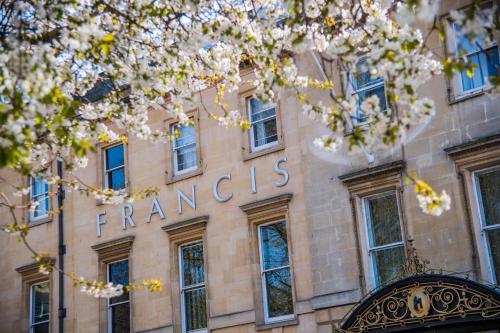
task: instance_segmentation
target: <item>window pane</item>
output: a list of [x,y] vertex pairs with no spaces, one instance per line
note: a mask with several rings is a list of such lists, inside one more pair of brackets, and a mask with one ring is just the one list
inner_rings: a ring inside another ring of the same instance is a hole
[[357,103],[358,113],[356,116],[357,120],[363,122],[366,116],[361,110],[361,105],[364,100],[376,94],[379,99],[380,110],[384,112],[387,108],[387,104],[385,94],[385,89],[383,84],[361,91],[356,95],[358,95],[358,99]]
[[175,147],[178,147],[183,146],[188,144],[192,144],[196,142],[196,132],[194,127],[192,126],[176,126],[175,129],[179,134],[179,138],[175,138]]
[[267,269],[285,266],[289,264],[286,226],[283,220],[282,222],[276,223],[270,225],[262,226],[260,229],[261,234],[263,265],[264,269]]
[[38,204],[35,209],[36,210],[32,212],[32,216],[35,218],[48,215],[49,205],[49,199],[47,194],[45,194],[34,198],[37,203],[38,201]]
[[356,63],[356,71],[353,76],[354,77],[353,81],[355,91],[356,90],[357,90],[370,85],[374,84],[378,82],[383,82],[383,79],[379,77],[374,77],[372,78],[371,74],[369,72],[369,68],[366,60],[361,60]]
[[261,111],[256,111],[252,110],[252,123],[254,123],[260,120],[270,117],[275,116],[275,108],[272,108],[267,110]]
[[478,178],[479,187],[482,204],[482,209],[484,221],[482,222],[486,225],[491,225],[500,224],[500,169],[495,171],[486,173],[478,174],[477,178]]
[[[468,53],[472,53],[478,51],[480,51],[480,46],[475,43],[470,43],[467,37],[462,33],[460,25],[454,23],[453,26],[456,33],[457,47],[458,51],[465,52],[466,54]],[[482,37],[478,37],[476,40],[478,41],[482,39]]]
[[205,288],[198,289],[185,291],[184,296],[185,304],[185,325],[187,331],[195,330],[205,328],[207,327],[206,314],[205,292]]
[[375,269],[376,269],[375,273],[377,276],[377,285],[381,285],[386,283],[397,276],[399,274],[404,261],[404,249],[403,245],[398,247],[380,250],[373,252]]
[[199,284],[204,282],[204,268],[203,247],[202,243],[196,243],[198,244],[182,247],[182,264],[183,282],[185,287],[192,285]]
[[40,324],[32,327],[32,333],[48,333],[49,331],[49,322],[44,323]]
[[108,187],[109,189],[118,190],[125,188],[125,168],[121,168],[108,172]]
[[367,200],[369,230],[371,247],[379,246],[402,241],[398,209],[396,195],[393,193],[382,197],[371,198]]
[[484,51],[481,55],[482,62],[486,64],[487,77],[491,77],[498,76],[500,73],[500,62],[499,51],[497,46],[496,46]]
[[254,143],[255,147],[258,147],[268,143],[271,143],[277,141],[277,135],[276,118],[270,118],[270,119],[258,123],[253,125]]
[[269,109],[274,106],[273,105],[272,103],[263,104],[262,101],[259,100],[255,98],[251,98],[250,101],[251,112],[252,114],[256,114],[264,110]]
[[106,149],[106,169],[108,170],[119,166],[123,166],[124,164],[124,153],[123,146],[122,144]]
[[112,331],[114,333],[130,333],[130,307],[129,303],[125,303],[117,305],[111,307],[111,311]]
[[479,54],[475,54],[467,57],[469,62],[473,63],[477,67],[473,71],[473,76],[470,78],[464,70],[461,74],[463,87],[464,91],[482,87],[484,83],[483,73],[482,73]]
[[487,239],[490,252],[491,260],[493,266],[493,270],[497,284],[500,279],[500,229],[496,229],[494,230],[490,230],[486,232]]
[[32,310],[31,308],[32,322],[33,324],[49,320],[49,286],[47,282],[42,284],[32,286],[32,304],[31,302]]
[[48,183],[44,180],[40,178],[36,177],[32,178],[32,197],[42,194],[47,193],[48,191]]
[[291,287],[291,281],[289,268],[284,268],[278,270],[267,272],[265,274],[266,285],[267,293],[268,315],[269,318],[292,314],[293,312],[293,303]]
[[196,153],[196,145],[193,144],[176,150],[177,160],[177,171],[180,171],[196,166],[197,162]]
[[[115,284],[129,285],[129,274],[128,259],[123,261],[116,262],[108,265],[108,270],[109,277],[108,282],[112,282]],[[110,299],[110,304],[112,304],[128,300],[128,293],[124,292],[121,296],[115,297]]]

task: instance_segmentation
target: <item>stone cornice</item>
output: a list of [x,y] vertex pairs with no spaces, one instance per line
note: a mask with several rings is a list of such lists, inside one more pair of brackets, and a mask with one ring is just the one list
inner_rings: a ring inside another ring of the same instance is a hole
[[209,219],[209,215],[204,215],[184,220],[175,222],[162,227],[162,230],[166,232],[170,236],[174,236],[191,232],[195,232],[200,231],[205,229]]
[[280,195],[252,202],[239,206],[240,209],[244,211],[247,215],[251,215],[265,211],[275,210],[275,209],[280,207],[287,206],[292,199],[294,195],[290,193],[286,193]]
[[92,245],[91,248],[97,252],[100,260],[105,261],[113,258],[117,256],[126,256],[130,253],[135,237],[134,235],[127,236]]
[[[23,281],[30,283],[37,281],[47,280],[49,279],[48,275],[44,274],[39,271],[39,263],[37,262],[33,262],[16,268],[15,270],[20,274],[21,274]],[[50,259],[50,264],[53,265],[56,263],[56,260],[53,258]]]
[[457,145],[445,148],[444,150],[450,158],[454,160],[459,170],[460,169],[468,169],[472,170],[485,167],[489,165],[497,165],[500,161],[500,134],[496,134],[494,135],[485,137],[470,141]]
[[401,187],[401,182],[402,174],[406,166],[406,162],[402,160],[389,163],[345,174],[338,177],[348,188],[351,193],[359,193],[380,190],[389,187]]

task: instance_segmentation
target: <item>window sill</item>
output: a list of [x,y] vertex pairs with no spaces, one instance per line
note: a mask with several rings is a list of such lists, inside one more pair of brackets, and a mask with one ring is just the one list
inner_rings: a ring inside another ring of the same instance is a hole
[[275,145],[268,148],[253,152],[247,153],[245,153],[243,157],[243,161],[247,161],[256,158],[269,154],[280,151],[285,149],[285,145],[281,142],[277,142],[279,143]]
[[52,222],[53,218],[52,216],[48,216],[34,221],[30,221],[28,222],[28,226],[29,228],[44,224],[51,222]]
[[466,94],[455,96],[451,96],[448,102],[449,105],[452,105],[457,104],[461,102],[481,96],[485,94],[491,90],[491,88],[482,88],[482,89]]
[[295,318],[291,319],[263,324],[256,324],[256,330],[259,331],[271,329],[279,327],[291,326],[299,324],[298,323],[298,318]]
[[167,172],[166,173],[167,179],[165,183],[167,185],[169,185],[179,181],[187,179],[203,174],[203,171],[200,165],[198,168],[192,171],[182,174],[171,177],[170,178]]

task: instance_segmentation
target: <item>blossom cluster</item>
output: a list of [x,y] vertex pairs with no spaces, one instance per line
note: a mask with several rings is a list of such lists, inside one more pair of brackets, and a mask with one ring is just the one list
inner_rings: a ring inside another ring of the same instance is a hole
[[[419,88],[435,76],[462,68],[448,58],[442,61],[430,52],[424,36],[416,23],[434,21],[441,2],[426,0],[397,1],[347,0],[279,0],[191,1],[181,0],[150,2],[139,0],[76,1],[6,0],[0,7],[4,19],[0,24],[0,167],[9,167],[22,174],[51,176],[49,165],[56,159],[67,161],[75,169],[87,166],[86,155],[96,143],[128,139],[122,133],[158,143],[172,138],[169,132],[151,129],[148,124],[149,110],[154,106],[185,124],[190,121],[186,112],[199,102],[202,91],[214,88],[216,109],[206,111],[222,126],[247,129],[250,125],[236,108],[226,101],[226,95],[235,93],[244,82],[255,88],[255,95],[266,102],[277,97],[282,89],[294,93],[307,116],[322,123],[331,132],[315,140],[314,145],[333,152],[347,142],[351,150],[361,149],[371,155],[379,148],[386,148],[403,142],[411,128],[429,120],[435,113],[435,102],[420,94]],[[486,41],[497,39],[499,34],[498,7],[496,3],[489,9],[481,11],[477,4],[467,10],[451,12],[448,24],[457,24],[471,42],[482,36]],[[387,110],[380,110],[381,101],[375,95],[360,102],[360,96],[338,93],[356,90],[356,80],[361,77],[384,80]],[[119,203],[127,199],[123,193],[110,190],[88,190],[102,202]],[[305,75],[298,60],[308,56],[324,74],[322,78]],[[321,62],[336,63],[346,80],[334,82],[321,66]],[[331,97],[328,104],[310,96],[313,90],[327,91]],[[492,81],[494,94],[498,94],[499,79]],[[360,111],[367,117],[362,124],[356,118]],[[439,26],[432,26],[431,31],[441,32]]]
[[414,184],[416,196],[420,207],[424,213],[435,216],[440,216],[444,212],[450,210],[451,206],[451,200],[448,194],[443,190],[439,195],[426,183],[420,179],[416,179]]

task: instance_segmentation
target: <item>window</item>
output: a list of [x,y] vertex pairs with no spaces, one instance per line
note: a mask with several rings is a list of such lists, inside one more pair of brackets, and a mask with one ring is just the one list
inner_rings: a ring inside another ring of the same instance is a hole
[[179,247],[180,277],[181,309],[182,332],[206,332],[207,326],[207,318],[205,284],[204,257],[203,256],[203,243],[199,241],[194,243],[184,245]]
[[[130,332],[130,298],[129,293],[124,291],[122,295],[107,300],[108,306],[108,333],[126,333]],[[128,260],[121,260],[107,264],[107,281],[116,284],[129,285],[129,269]]]
[[49,332],[49,315],[50,311],[49,306],[49,284],[47,281],[41,283],[33,284],[30,288],[30,311],[29,315],[30,325],[30,333],[42,333]]
[[263,296],[265,322],[271,322],[285,320],[293,318],[293,300],[287,237],[285,220],[269,224],[259,225],[260,264]]
[[192,171],[196,169],[198,164],[197,160],[196,131],[195,127],[191,125],[184,125],[176,124],[173,128],[176,133],[172,147],[173,151],[173,160],[174,176]]
[[[478,41],[472,44],[468,40],[467,36],[462,33],[461,28],[458,24],[454,23],[453,25],[454,37],[454,47],[457,56],[461,56],[469,62],[475,65],[472,77],[468,76],[466,70],[458,74],[459,87],[457,88],[459,94],[465,94],[477,91],[489,86],[489,77],[498,76],[500,63],[498,47],[496,43],[494,42],[488,45]],[[482,39],[480,36],[478,39]]]
[[125,175],[125,169],[124,148],[123,144],[119,144],[111,147],[106,148],[104,152],[104,188],[116,190],[117,191],[126,188]]
[[49,216],[49,187],[47,181],[44,180],[38,177],[30,177],[31,187],[31,200],[37,204],[34,210],[30,210],[30,214],[29,219],[31,223]]
[[494,282],[498,283],[500,276],[500,168],[496,168],[479,171],[474,174],[474,180],[480,216],[481,230],[481,234],[488,258],[490,273]]
[[354,73],[351,74],[352,86],[352,95],[357,95],[357,110],[354,119],[354,124],[361,124],[366,122],[366,115],[361,110],[361,105],[365,99],[375,95],[379,98],[381,111],[385,111],[387,108],[387,103],[385,94],[384,81],[382,77],[372,77],[366,59],[362,57],[356,64]]
[[249,116],[251,129],[250,132],[250,137],[251,151],[253,152],[261,150],[278,144],[278,136],[275,104],[271,103],[264,104],[259,100],[255,98],[247,98],[247,105]]
[[368,253],[372,268],[375,286],[379,286],[385,284],[398,275],[403,264],[405,256],[397,199],[395,192],[389,192],[380,195],[364,198],[364,212],[368,238]]

